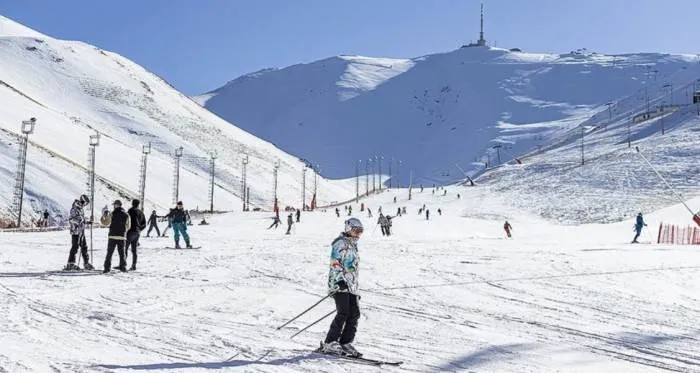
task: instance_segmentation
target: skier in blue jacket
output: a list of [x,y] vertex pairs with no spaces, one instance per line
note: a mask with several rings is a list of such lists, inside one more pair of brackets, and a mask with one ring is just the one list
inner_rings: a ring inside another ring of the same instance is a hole
[[642,213],[641,212],[637,215],[636,222],[634,228],[636,232],[636,234],[632,242],[633,243],[638,243],[637,239],[638,239],[640,235],[643,228],[643,227],[647,226],[643,219]]

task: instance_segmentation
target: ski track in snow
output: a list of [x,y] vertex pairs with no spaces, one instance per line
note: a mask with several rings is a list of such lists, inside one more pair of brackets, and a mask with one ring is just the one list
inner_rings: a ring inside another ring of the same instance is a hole
[[[186,372],[190,371],[273,372],[602,372],[700,372],[700,313],[697,277],[700,272],[700,255],[694,247],[628,244],[630,221],[607,225],[559,226],[513,211],[506,211],[514,228],[515,239],[502,239],[501,220],[468,219],[467,204],[434,196],[427,190],[407,202],[405,190],[384,193],[367,202],[374,210],[382,203],[386,211],[394,210],[393,195],[408,208],[408,214],[394,219],[394,236],[384,239],[363,212],[358,215],[367,226],[360,248],[361,262],[362,312],[356,345],[369,358],[405,361],[401,367],[376,367],[338,360],[311,353],[326,333],[330,317],[291,340],[287,337],[334,309],[330,299],[279,332],[276,328],[324,295],[330,244],[343,223],[332,211],[305,213],[290,237],[283,234],[285,229],[269,230],[265,214],[239,213],[211,217],[212,225],[191,227],[190,234],[201,250],[162,250],[173,243],[170,238],[143,238],[136,273],[60,272],[68,251],[66,231],[31,234],[3,233],[4,250],[0,254],[0,314],[4,315],[0,324],[0,372]],[[106,231],[95,230],[95,264],[99,268],[104,259]],[[683,209],[676,206],[646,217],[650,226],[670,216],[683,217]],[[424,202],[432,209],[443,208],[443,216],[433,215],[430,221],[415,213]],[[481,192],[474,188],[459,188],[465,200],[479,197]],[[498,208],[481,210],[482,216],[493,217],[505,213]]]

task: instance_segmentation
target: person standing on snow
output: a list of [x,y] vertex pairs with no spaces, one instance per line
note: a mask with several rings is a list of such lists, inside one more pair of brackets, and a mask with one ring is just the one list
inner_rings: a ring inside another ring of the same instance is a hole
[[297,209],[296,212],[296,222],[299,223],[300,221],[301,210],[299,209]]
[[334,240],[331,245],[330,266],[328,281],[329,292],[335,301],[336,309],[336,314],[325,339],[321,346],[322,352],[332,354],[359,357],[363,356],[351,344],[354,340],[360,315],[359,302],[359,284],[358,280],[359,258],[357,243],[363,231],[362,223],[356,218],[346,219],[344,230],[339,237]]
[[157,237],[160,237],[160,233],[159,228],[157,224],[157,219],[159,218],[157,215],[156,210],[153,210],[148,220],[148,224],[149,226],[148,228],[146,237],[149,237],[151,230],[155,228],[157,235]]
[[511,233],[512,227],[508,221],[506,220],[503,227],[505,231],[508,238],[511,238]]
[[293,214],[291,213],[290,213],[287,218],[288,229],[287,230],[285,234],[288,235],[291,233],[291,229],[294,222]]
[[172,216],[173,212],[177,209],[173,208],[169,208],[169,213],[162,217],[166,219],[167,223],[168,223],[161,236],[162,237],[166,237],[166,233],[168,230],[168,229],[172,228]]
[[43,227],[48,227],[49,215],[50,215],[48,210],[45,210],[43,213]]
[[368,207],[367,209],[369,219],[370,218],[372,218],[373,217],[371,209]]
[[139,245],[139,240],[141,231],[146,228],[146,220],[142,211],[138,208],[140,203],[139,199],[134,199],[132,202],[132,206],[128,211],[131,224],[127,232],[125,252],[124,251],[125,261],[128,257],[128,253],[130,246],[132,251],[132,265],[129,270],[135,270],[137,261],[137,248]]
[[340,214],[339,209],[337,206],[335,209],[336,216],[339,217],[340,217]]
[[426,209],[425,212],[426,220],[429,220],[429,217],[430,213],[428,209]]
[[71,247],[67,264],[64,270],[80,270],[79,266],[75,262],[76,256],[79,246],[80,248],[85,270],[91,270],[95,268],[89,263],[89,258],[87,250],[87,245],[85,237],[85,224],[92,224],[92,222],[86,222],[83,209],[90,201],[87,195],[83,194],[73,202],[70,212],[69,219],[71,238]]
[[388,236],[388,219],[381,212],[380,214],[377,222],[380,226],[380,228],[383,236]]
[[348,216],[351,216],[352,214],[352,206],[348,206]]
[[641,234],[643,227],[647,226],[643,219],[642,213],[641,212],[637,215],[636,222],[634,228],[636,232],[636,234],[632,242],[633,243],[638,243],[637,239],[638,239]]
[[187,214],[183,207],[182,201],[178,201],[175,209],[172,209],[166,217],[170,219],[172,227],[174,232],[175,248],[180,249],[179,240],[181,233],[186,243],[186,248],[190,249],[192,247],[190,242],[190,238],[187,232]]
[[107,248],[107,254],[105,259],[103,273],[108,273],[111,269],[111,260],[116,247],[119,257],[119,265],[117,268],[122,272],[126,272],[126,263],[125,250],[126,232],[130,229],[131,225],[129,214],[124,211],[120,200],[116,200],[112,203],[114,208],[111,214],[102,216],[101,221],[101,225],[109,225],[108,241]]

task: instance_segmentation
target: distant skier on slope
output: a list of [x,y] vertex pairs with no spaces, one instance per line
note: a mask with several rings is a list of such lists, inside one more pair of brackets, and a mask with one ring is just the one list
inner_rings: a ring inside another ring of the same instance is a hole
[[636,222],[634,228],[636,232],[636,234],[632,242],[633,243],[638,243],[637,239],[638,239],[641,234],[643,227],[647,226],[643,219],[642,213],[641,212],[637,215]]
[[373,217],[371,209],[368,207],[367,206],[368,217],[371,218]]
[[380,214],[377,223],[379,226],[380,224],[381,231],[383,236],[388,236],[389,234],[388,229],[389,231],[389,223],[387,217],[381,213]]
[[351,216],[352,214],[352,206],[348,206],[348,216]]
[[340,212],[338,207],[336,207],[335,210],[336,216],[339,217],[340,217]]
[[89,262],[89,258],[87,250],[87,245],[85,237],[85,225],[92,224],[92,222],[86,222],[83,209],[90,201],[87,195],[82,194],[79,199],[75,199],[70,210],[69,221],[71,240],[71,247],[67,264],[64,270],[80,270],[79,266],[75,264],[76,255],[79,247],[80,247],[85,269],[90,270],[95,269]]
[[427,210],[426,208],[425,213],[426,220],[429,220],[430,212],[428,208]]
[[294,214],[290,213],[287,218],[288,229],[287,230],[285,234],[288,235],[291,233],[292,225],[294,224],[294,220],[293,215]]
[[511,233],[512,227],[508,221],[506,220],[503,227],[505,231],[508,238],[511,238]]
[[148,220],[148,224],[149,226],[147,232],[146,237],[149,237],[151,230],[155,228],[158,238],[160,235],[160,231],[157,224],[157,219],[159,218],[157,215],[156,210],[153,210]]
[[334,299],[336,307],[336,314],[322,345],[322,351],[326,353],[356,357],[363,356],[352,345],[355,336],[360,315],[358,290],[359,286],[358,280],[359,260],[357,243],[363,231],[362,223],[356,218],[346,219],[344,230],[339,237],[334,240],[331,245],[330,266],[328,281],[329,291]]
[[273,218],[273,223],[267,228],[268,230],[272,228],[273,228],[277,229],[278,227],[281,223],[281,221],[277,215],[276,214]]
[[301,210],[302,209],[297,209],[296,212],[296,223],[299,223],[300,222]]

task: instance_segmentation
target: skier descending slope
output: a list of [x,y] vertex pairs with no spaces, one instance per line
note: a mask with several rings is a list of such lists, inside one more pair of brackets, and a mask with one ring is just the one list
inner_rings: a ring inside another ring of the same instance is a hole
[[87,249],[87,245],[84,233],[85,233],[85,224],[90,224],[93,222],[88,222],[86,223],[83,209],[89,202],[89,198],[84,194],[73,202],[70,212],[69,220],[70,230],[72,242],[67,265],[64,269],[67,270],[78,270],[79,268],[75,261],[78,248],[80,247],[85,269],[90,270],[94,269],[92,265],[90,264]]
[[172,209],[166,217],[172,220],[172,227],[174,232],[175,248],[180,249],[181,248],[179,244],[180,235],[182,234],[186,244],[186,248],[192,248],[190,241],[190,238],[187,232],[187,215],[183,207],[182,201],[178,201],[175,209]]
[[637,215],[636,222],[634,228],[635,232],[636,230],[636,234],[633,239],[632,243],[638,243],[637,239],[638,239],[641,234],[643,227],[647,226],[643,219],[642,213],[641,212]]
[[331,243],[331,261],[329,275],[328,286],[336,305],[336,315],[332,323],[322,346],[323,353],[357,357],[363,356],[352,345],[356,333],[358,321],[360,316],[358,288],[358,271],[359,259],[357,243],[363,231],[362,223],[356,218],[351,218],[345,221],[344,232]]

